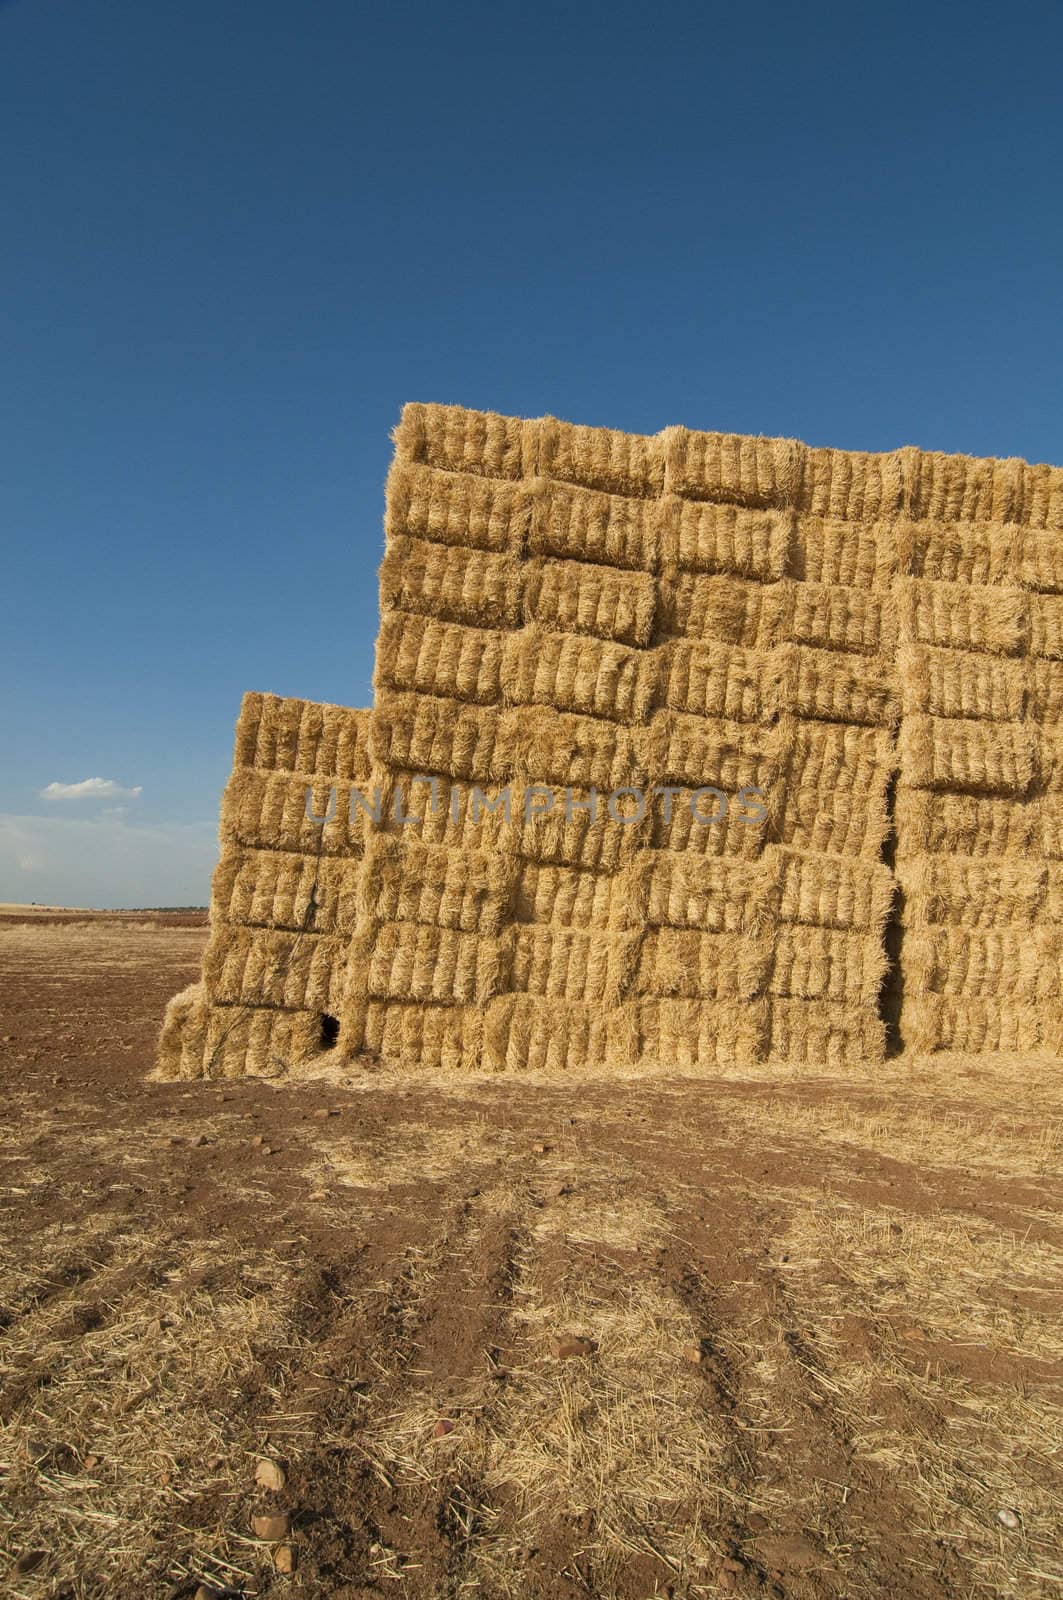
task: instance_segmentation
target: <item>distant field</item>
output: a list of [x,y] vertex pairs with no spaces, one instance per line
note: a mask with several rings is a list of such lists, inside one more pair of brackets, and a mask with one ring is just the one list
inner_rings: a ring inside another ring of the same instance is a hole
[[[26,1600],[194,1595],[202,1582],[225,1594],[543,1600],[741,1595],[802,1600],[1058,1595],[1063,1361],[1061,1090],[1056,1066],[943,1061],[855,1078],[821,1072],[696,1078],[403,1078],[383,1070],[259,1082],[146,1082],[165,1000],[199,973],[203,912],[107,913],[0,905],[0,1588]],[[265,1510],[291,1513],[291,1533],[272,1545],[255,1537],[249,1518]],[[284,1464],[280,1491],[255,1487],[257,1460]],[[563,1338],[586,1340],[571,1357],[555,1353]],[[294,1576],[275,1570],[280,1551],[290,1549]]]

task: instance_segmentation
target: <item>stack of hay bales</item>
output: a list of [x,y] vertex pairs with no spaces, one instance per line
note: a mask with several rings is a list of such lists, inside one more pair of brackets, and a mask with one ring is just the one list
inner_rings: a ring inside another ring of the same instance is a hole
[[1019,463],[981,464],[981,479],[966,488],[968,517],[913,521],[904,529],[904,576],[897,595],[901,634],[899,666],[903,708],[896,827],[904,925],[902,1035],[914,1051],[1063,1051],[1063,863],[1061,859],[1063,671],[1063,559],[1060,547],[1060,474],[1040,475]]
[[273,1075],[334,1045],[346,976],[347,955],[358,919],[357,895],[366,828],[365,814],[344,804],[351,786],[365,783],[368,773],[368,712],[255,693],[245,695],[237,725],[234,767],[221,804],[221,856],[213,878],[210,933],[200,980],[170,1001],[160,1041],[159,1072],[166,1077]]
[[[561,1068],[658,1062],[664,1067],[882,1059],[884,930],[895,900],[894,853],[904,893],[902,1037],[919,1048],[1059,1047],[1059,754],[1063,472],[906,450],[877,456],[673,428],[653,437],[413,404],[403,410],[388,486],[373,713],[249,696],[241,717],[202,987],[174,1002],[162,1054],[171,1072],[267,1070],[330,1044],[338,1016],[338,1048],[414,1067]],[[335,783],[338,815],[322,826],[303,814],[308,784],[320,813]]]

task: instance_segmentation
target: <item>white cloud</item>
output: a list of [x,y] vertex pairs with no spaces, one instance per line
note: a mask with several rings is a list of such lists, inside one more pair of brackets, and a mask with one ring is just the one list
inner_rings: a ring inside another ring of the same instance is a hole
[[202,905],[208,903],[211,874],[217,855],[217,828],[215,822],[139,824],[114,816],[83,818],[0,814],[0,902],[27,902],[113,909],[173,905]]
[[53,782],[40,791],[40,797],[47,801],[70,801],[115,799],[130,800],[138,798],[142,792],[142,786],[126,788],[111,779],[93,777],[69,784]]

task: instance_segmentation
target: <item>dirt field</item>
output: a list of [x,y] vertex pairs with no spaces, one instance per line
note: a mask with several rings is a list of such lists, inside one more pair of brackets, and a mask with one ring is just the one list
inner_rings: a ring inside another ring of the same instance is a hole
[[[0,1278],[0,1582],[13,1597],[184,1596],[198,1592],[347,1597],[682,1597],[1045,1596],[1059,1594],[1063,1308],[1059,1069],[1029,1062],[991,1071],[953,1060],[849,1080],[827,1075],[556,1081],[400,1079],[377,1070],[309,1081],[160,1084],[145,1081],[165,1000],[196,974],[205,933],[194,914],[93,917],[75,911],[27,917],[8,907],[0,919],[0,1061],[3,1067]],[[271,1545],[253,1536],[252,1516],[290,1511],[291,1536]],[[261,1458],[284,1466],[280,1491],[255,1486]],[[583,1353],[559,1359],[554,1342],[582,1338]]]

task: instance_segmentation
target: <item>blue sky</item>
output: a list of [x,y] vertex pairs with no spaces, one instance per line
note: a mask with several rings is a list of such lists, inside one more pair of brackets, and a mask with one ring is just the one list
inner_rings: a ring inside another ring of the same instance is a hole
[[389,434],[407,398],[652,431],[672,422],[876,450],[904,445],[1060,462],[1063,369],[1062,10],[1059,4],[725,5],[296,4],[240,0],[0,0],[0,352],[2,356],[0,666],[0,899],[127,905],[206,901],[236,708],[248,687],[351,704],[368,703]]

